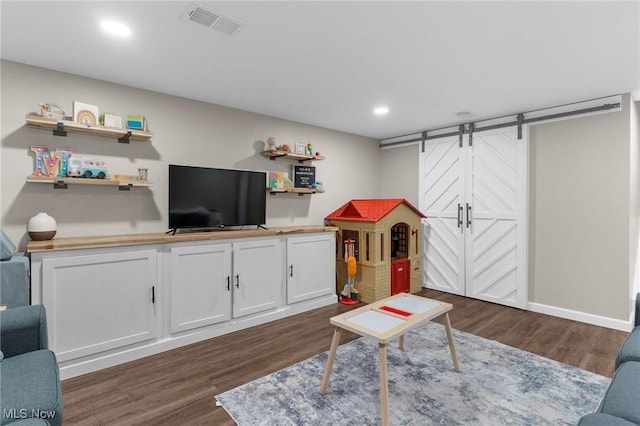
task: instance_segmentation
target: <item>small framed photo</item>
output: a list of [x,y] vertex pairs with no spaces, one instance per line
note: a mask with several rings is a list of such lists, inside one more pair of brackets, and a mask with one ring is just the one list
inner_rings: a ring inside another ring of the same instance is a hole
[[299,154],[304,155],[306,152],[306,145],[303,143],[295,143],[295,154]]
[[74,101],[72,105],[73,107],[73,120],[87,126],[94,126],[98,124],[99,116],[99,110],[98,106],[96,106],[76,101]]

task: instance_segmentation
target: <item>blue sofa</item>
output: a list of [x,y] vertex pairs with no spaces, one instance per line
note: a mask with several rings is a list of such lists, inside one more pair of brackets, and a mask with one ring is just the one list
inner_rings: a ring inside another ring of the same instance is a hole
[[16,426],[46,424],[57,426],[62,425],[63,411],[61,385],[56,357],[54,353],[48,349],[48,340],[45,308],[41,305],[33,305],[0,311],[0,425],[11,424]]
[[589,414],[581,418],[578,424],[580,426],[627,426],[640,425],[640,292],[636,297],[636,304],[634,328],[623,344],[617,356],[615,363],[616,370],[609,386],[600,404],[596,413]]
[[29,305],[30,301],[30,264],[29,259],[23,252],[16,252],[16,248],[3,231],[0,230],[0,304],[6,305],[10,308]]

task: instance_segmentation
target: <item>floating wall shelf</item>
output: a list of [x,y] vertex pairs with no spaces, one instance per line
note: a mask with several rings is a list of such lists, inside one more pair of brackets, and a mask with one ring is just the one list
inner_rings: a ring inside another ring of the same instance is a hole
[[307,194],[324,193],[324,189],[304,188],[296,188],[284,189],[280,189],[266,188],[272,196],[279,193],[296,193],[300,196]]
[[40,176],[27,176],[27,182],[38,183],[53,184],[53,187],[57,189],[67,189],[68,184],[77,185],[113,186],[118,186],[120,190],[126,191],[133,187],[150,187],[154,185],[147,181],[143,182],[133,181],[124,181],[108,179],[71,178]]
[[269,158],[271,160],[275,160],[278,158],[286,158],[296,160],[300,163],[307,161],[323,160],[326,158],[322,156],[309,155],[301,154],[297,154],[289,152],[279,151],[263,151],[262,155]]
[[68,120],[62,120],[30,114],[26,116],[26,122],[28,126],[48,130],[52,130],[54,135],[59,136],[66,136],[68,132],[85,134],[113,138],[117,138],[119,142],[128,144],[130,140],[137,141],[148,141],[154,136],[152,132],[140,130],[101,126],[97,125],[91,126]]

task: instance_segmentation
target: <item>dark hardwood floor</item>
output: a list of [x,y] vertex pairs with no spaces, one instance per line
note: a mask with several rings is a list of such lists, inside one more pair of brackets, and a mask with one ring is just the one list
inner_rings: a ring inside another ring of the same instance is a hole
[[[353,308],[340,304],[330,306],[209,340],[68,380],[62,382],[65,425],[235,425],[232,420],[221,407],[215,406],[215,395],[308,358],[329,349],[333,328],[329,323],[329,318]],[[450,313],[452,327],[606,376],[613,375],[615,356],[627,333],[430,290],[424,290],[418,294],[451,303],[455,306]],[[341,344],[358,336],[344,332]]]

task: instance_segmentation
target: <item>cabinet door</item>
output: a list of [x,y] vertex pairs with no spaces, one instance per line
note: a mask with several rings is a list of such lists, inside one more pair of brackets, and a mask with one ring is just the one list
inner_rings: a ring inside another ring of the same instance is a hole
[[300,237],[288,237],[287,242],[287,303],[290,304],[330,294],[335,293],[336,278],[335,273],[335,233],[327,233],[326,234]]
[[216,244],[185,247],[171,247],[170,252],[171,333],[192,329],[225,321],[231,318],[231,244]]
[[56,354],[60,362],[152,339],[157,336],[157,324],[155,304],[155,296],[159,293],[157,287],[157,250],[149,249],[74,256],[42,259],[43,301],[47,309],[48,325],[51,348]]
[[280,240],[276,239],[233,243],[233,318],[277,308],[282,306],[282,272],[283,268],[282,247]]

